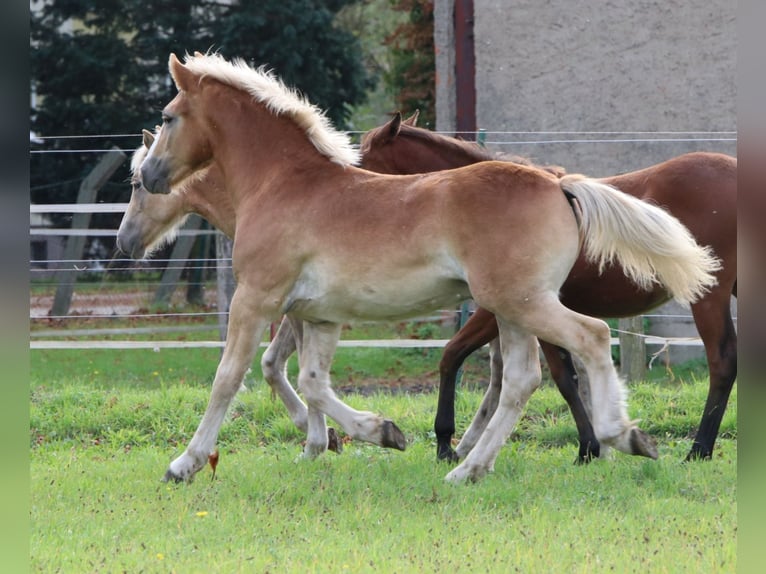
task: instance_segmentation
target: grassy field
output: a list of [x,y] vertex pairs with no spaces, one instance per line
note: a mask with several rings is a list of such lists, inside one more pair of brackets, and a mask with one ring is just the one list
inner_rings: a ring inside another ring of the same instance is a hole
[[[498,458],[494,472],[478,484],[455,486],[443,482],[450,466],[436,462],[432,427],[436,393],[343,393],[353,407],[381,413],[395,420],[409,438],[406,452],[389,451],[353,441],[338,456],[330,452],[314,462],[300,459],[302,438],[261,380],[257,365],[248,379],[251,389],[238,395],[222,428],[219,442],[220,460],[214,481],[209,466],[189,485],[166,485],[159,481],[170,460],[184,449],[203,413],[219,351],[149,351],[30,351],[31,570],[42,572],[516,572],[732,572],[736,570],[737,526],[737,428],[736,387],[722,426],[714,461],[682,464],[706,394],[707,381],[699,379],[698,369],[676,373],[672,382],[655,370],[653,381],[631,386],[630,415],[660,442],[658,462],[617,454],[586,466],[575,466],[576,434],[571,416],[557,391],[548,383],[532,397],[522,420]],[[340,349],[334,376],[348,388],[401,373],[433,380],[439,352]],[[482,397],[483,358],[478,356],[457,396],[458,429],[465,430]]]

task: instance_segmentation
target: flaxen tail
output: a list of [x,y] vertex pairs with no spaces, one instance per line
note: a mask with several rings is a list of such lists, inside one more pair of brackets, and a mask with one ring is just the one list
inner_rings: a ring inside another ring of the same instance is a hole
[[692,303],[718,282],[713,273],[720,269],[720,262],[709,247],[700,247],[689,231],[680,221],[663,209],[621,192],[615,188],[580,175],[565,175],[560,181],[561,188],[575,196],[581,207],[585,254],[589,261],[598,263],[600,270],[617,259],[626,275],[639,286],[646,289],[656,282],[664,286],[675,299],[683,303]]

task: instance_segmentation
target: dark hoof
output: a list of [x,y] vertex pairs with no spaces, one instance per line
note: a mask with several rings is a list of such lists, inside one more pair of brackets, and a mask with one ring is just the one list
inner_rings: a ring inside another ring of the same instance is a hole
[[162,479],[162,482],[166,483],[170,482],[178,484],[184,482],[184,478],[175,474],[169,469],[168,469]]
[[600,444],[597,440],[592,442],[582,443],[581,442],[577,458],[575,461],[575,465],[580,465],[587,464],[595,458],[600,458]]
[[451,463],[455,463],[459,462],[459,457],[454,449],[449,446],[442,448],[437,447],[437,460]]
[[342,454],[343,446],[342,441],[336,431],[333,427],[328,427],[327,431],[328,433],[328,450],[332,451],[338,454]]
[[632,454],[649,457],[656,460],[658,457],[658,453],[655,440],[647,434],[637,428],[631,429],[630,441]]
[[704,449],[695,443],[683,462],[691,462],[701,460],[712,460],[712,452]]
[[381,445],[388,448],[393,448],[404,452],[406,445],[406,440],[404,435],[400,429],[390,420],[385,420],[383,424]]

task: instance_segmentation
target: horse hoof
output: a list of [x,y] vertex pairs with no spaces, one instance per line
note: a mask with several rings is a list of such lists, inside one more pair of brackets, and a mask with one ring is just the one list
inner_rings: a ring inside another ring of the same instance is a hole
[[595,458],[600,458],[600,444],[596,441],[592,443],[590,441],[586,444],[581,444],[579,449],[578,456],[575,460],[575,465],[584,465],[590,463]]
[[437,449],[437,460],[446,462],[451,463],[456,463],[460,461],[459,457],[455,451],[452,448],[448,447],[444,449]]
[[388,448],[393,448],[404,452],[406,445],[406,440],[404,435],[400,429],[390,420],[384,420],[382,428],[382,436],[381,445]]
[[658,456],[656,441],[646,433],[637,428],[632,428],[630,436],[630,443],[632,451],[632,454],[649,457],[649,458],[657,460]]
[[176,484],[184,482],[185,480],[183,477],[176,474],[169,468],[164,475],[161,482],[166,483],[171,482]]
[[488,470],[477,467],[466,468],[462,465],[457,467],[448,473],[445,478],[445,481],[454,484],[471,483],[475,483],[482,479],[487,474]]
[[327,431],[328,433],[328,450],[335,452],[337,454],[341,454],[343,449],[342,441],[339,436],[336,430],[332,427],[328,427]]
[[705,451],[695,443],[683,462],[691,462],[701,460],[712,460],[712,452],[708,451]]

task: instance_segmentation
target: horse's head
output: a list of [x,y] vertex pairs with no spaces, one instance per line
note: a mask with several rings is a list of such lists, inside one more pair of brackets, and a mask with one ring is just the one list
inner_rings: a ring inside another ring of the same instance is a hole
[[179,61],[175,55],[171,53],[169,61],[170,73],[179,91],[175,98],[163,109],[162,116],[163,124],[158,136],[152,143],[140,168],[141,178],[145,189],[151,193],[168,194],[170,189],[210,162],[212,158],[212,152],[196,109],[202,84],[201,78]]
[[134,153],[131,163],[131,183],[132,191],[130,201],[121,221],[116,240],[118,249],[134,259],[144,258],[152,251],[171,239],[188,214],[182,199],[178,194],[160,195],[150,194],[142,184],[140,167],[155,139],[155,135],[145,129],[143,143]]
[[396,162],[395,146],[392,145],[401,132],[402,126],[415,126],[420,111],[416,111],[413,115],[404,120],[400,112],[396,112],[390,121],[383,125],[373,129],[364,134],[361,140],[360,149],[362,156],[360,167],[372,171],[383,173],[400,173]]
[[361,167],[371,171],[390,174],[416,174],[457,168],[483,161],[496,160],[537,167],[560,178],[567,172],[560,166],[538,166],[528,159],[519,156],[502,154],[496,155],[474,142],[447,136],[416,126],[418,112],[404,121],[398,111],[389,122],[371,130],[363,135],[360,147],[362,154]]

